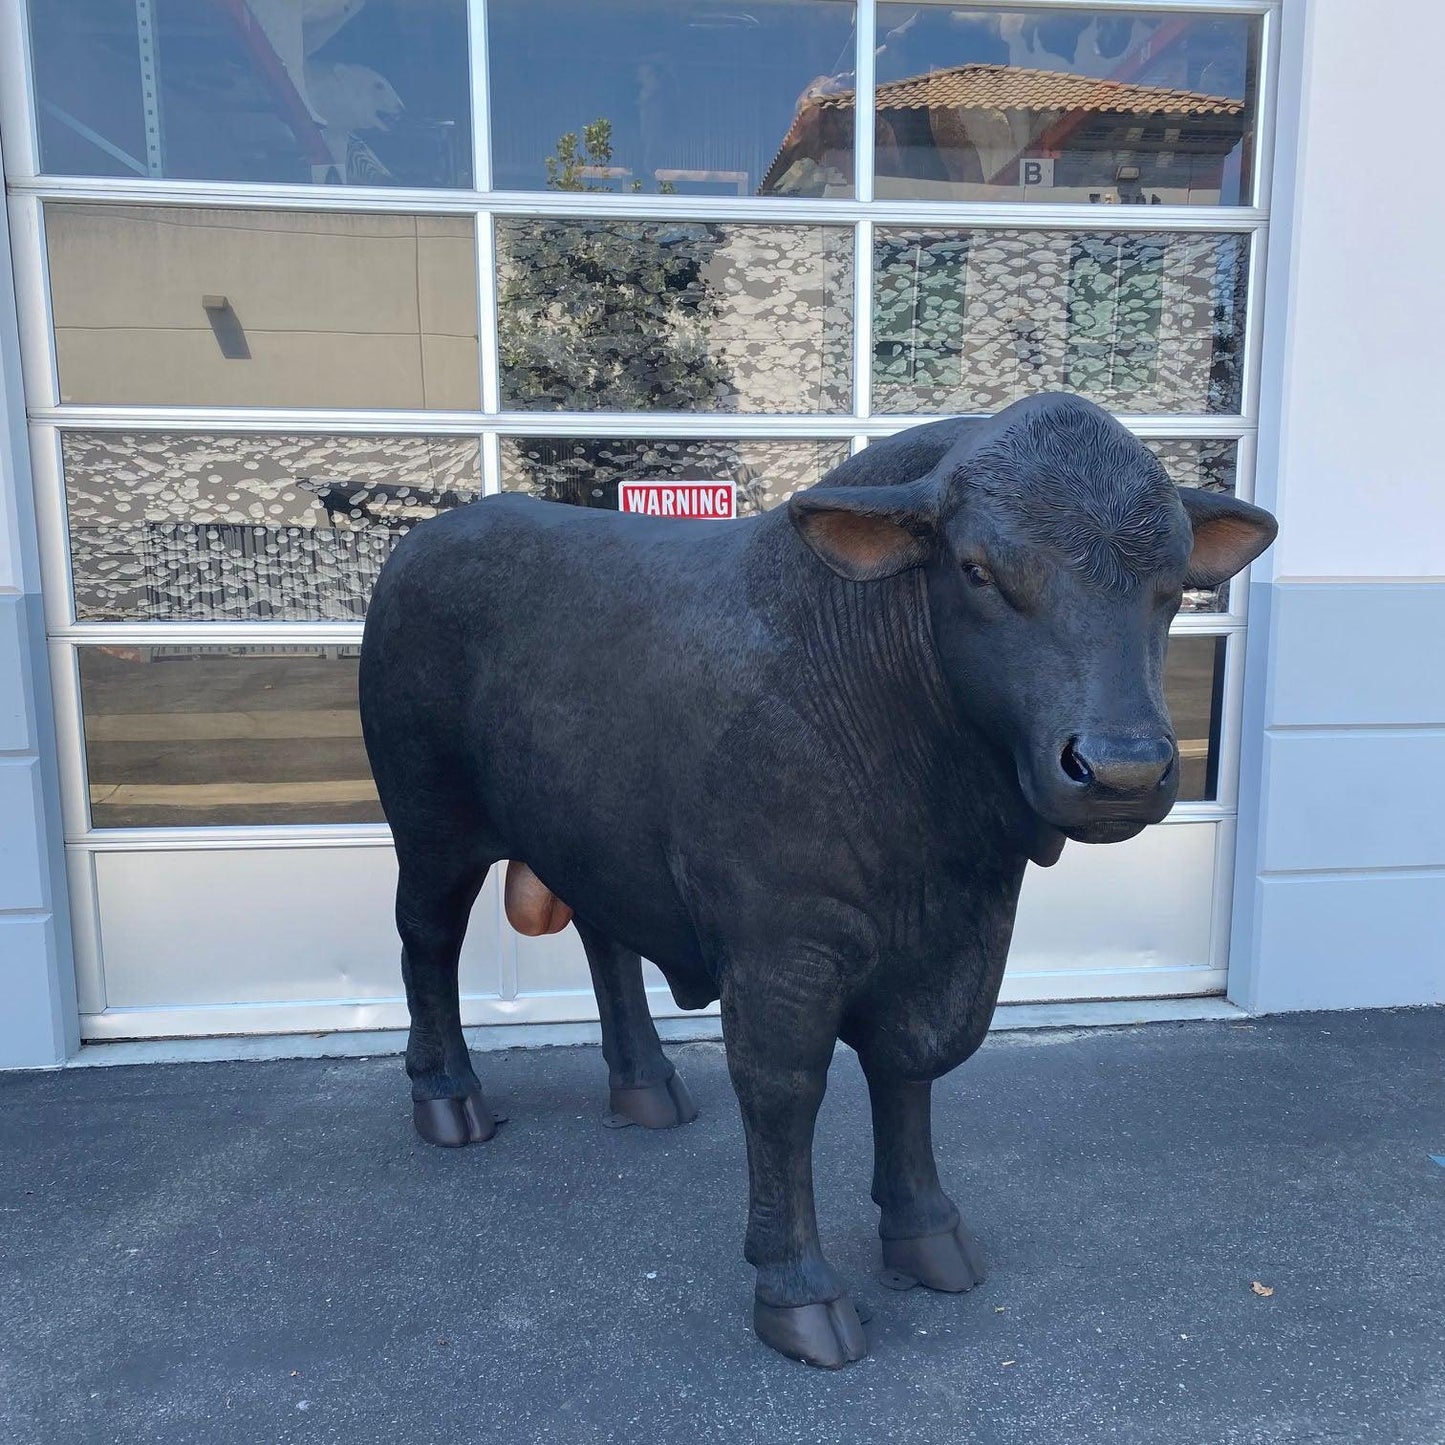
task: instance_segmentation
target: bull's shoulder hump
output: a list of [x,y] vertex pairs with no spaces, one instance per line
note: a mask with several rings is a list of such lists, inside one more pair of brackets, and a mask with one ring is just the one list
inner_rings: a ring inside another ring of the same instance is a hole
[[396,582],[402,573],[438,580],[462,576],[486,576],[509,588],[528,585],[527,577],[554,592],[559,584],[616,590],[621,587],[681,595],[697,591],[715,591],[738,572],[739,557],[759,517],[730,522],[703,522],[634,516],[614,511],[549,502],[515,493],[486,497],[420,524],[399,544],[388,566]]
[[413,533],[437,538],[474,536],[493,532],[552,535],[569,542],[590,538],[635,538],[656,541],[660,536],[692,541],[706,535],[717,535],[708,524],[627,514],[608,508],[595,508],[539,499],[525,494],[503,493],[484,497],[421,524]]
[[983,426],[988,419],[976,417],[951,417],[905,429],[893,435],[872,440],[866,448],[829,471],[821,481],[820,486],[878,486],[907,484],[929,473],[948,452]]

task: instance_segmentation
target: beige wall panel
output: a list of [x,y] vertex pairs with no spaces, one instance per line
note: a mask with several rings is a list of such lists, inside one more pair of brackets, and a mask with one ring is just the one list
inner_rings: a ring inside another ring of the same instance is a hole
[[[238,361],[222,356],[211,333],[76,329],[57,331],[57,349],[61,357],[62,401],[116,404],[418,408],[426,405],[422,382],[420,339],[415,335],[351,335],[339,352],[336,337],[321,334],[248,332],[250,360]],[[465,378],[448,378],[443,372],[457,361],[457,348],[438,360],[437,385],[444,394],[462,395]]]
[[[47,208],[47,232],[62,401],[83,403],[380,408],[475,407],[479,401],[475,253],[471,220],[458,218],[62,205]],[[432,336],[453,343],[433,350],[423,382],[422,356]]]
[[422,399],[417,405],[430,410],[477,410],[480,405],[478,370],[478,342],[475,335],[463,336],[428,335],[421,337]]

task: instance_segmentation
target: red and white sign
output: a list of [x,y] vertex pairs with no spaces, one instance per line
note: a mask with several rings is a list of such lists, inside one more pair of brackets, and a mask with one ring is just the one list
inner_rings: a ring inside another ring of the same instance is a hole
[[733,482],[695,481],[651,482],[646,481],[623,481],[618,484],[619,511],[663,517],[712,520],[717,519],[733,519],[737,517],[737,488]]

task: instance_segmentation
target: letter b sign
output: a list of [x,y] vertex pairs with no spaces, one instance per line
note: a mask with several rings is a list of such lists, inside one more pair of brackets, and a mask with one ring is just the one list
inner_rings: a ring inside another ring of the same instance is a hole
[[1020,159],[1019,184],[1023,188],[1040,187],[1053,187],[1055,162],[1053,158],[1041,158],[1028,157]]

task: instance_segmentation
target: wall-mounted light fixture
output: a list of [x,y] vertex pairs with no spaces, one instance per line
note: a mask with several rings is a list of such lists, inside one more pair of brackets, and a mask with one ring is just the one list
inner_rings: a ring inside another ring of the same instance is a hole
[[226,295],[207,294],[202,296],[202,305],[223,357],[227,359],[251,359],[251,354],[243,326]]

